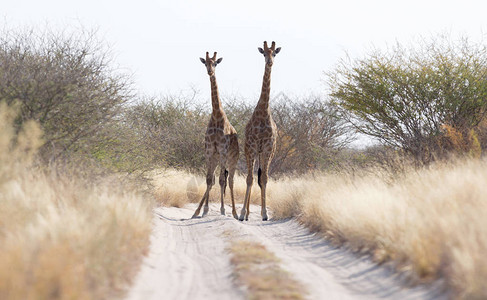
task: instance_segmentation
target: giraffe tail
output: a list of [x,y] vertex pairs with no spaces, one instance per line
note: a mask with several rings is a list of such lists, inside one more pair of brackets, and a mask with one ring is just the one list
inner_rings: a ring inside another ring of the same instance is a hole
[[225,194],[227,183],[228,174],[229,174],[228,170],[225,169],[224,176],[225,174],[224,179],[225,177],[224,186],[224,196]]
[[261,168],[259,166],[258,173],[258,184],[261,189],[262,187],[261,180],[261,176],[262,172]]

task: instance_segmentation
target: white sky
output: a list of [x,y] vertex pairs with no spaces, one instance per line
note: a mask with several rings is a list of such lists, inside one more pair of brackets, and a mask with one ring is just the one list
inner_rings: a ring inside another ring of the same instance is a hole
[[116,63],[134,73],[135,86],[140,92],[151,95],[177,93],[195,87],[203,97],[210,94],[209,80],[205,69],[199,60],[207,52],[217,51],[224,59],[215,72],[222,96],[241,96],[255,103],[259,95],[264,68],[264,58],[257,50],[264,40],[275,41],[283,49],[276,58],[273,68],[271,89],[274,94],[282,92],[298,96],[325,92],[323,71],[329,71],[347,51],[353,58],[359,56],[372,47],[383,48],[398,41],[409,42],[420,35],[428,37],[439,33],[450,32],[454,35],[462,34],[478,41],[487,31],[487,1],[462,0],[458,1],[436,0],[383,1],[337,0],[333,1],[303,0],[298,1],[250,0],[242,1],[218,0],[194,1],[163,0],[111,1],[97,0],[74,1],[60,0],[56,1],[16,0],[2,3],[0,13],[0,26],[10,28],[20,26],[43,26],[47,23],[54,28],[97,28],[101,38],[106,39],[116,56]]

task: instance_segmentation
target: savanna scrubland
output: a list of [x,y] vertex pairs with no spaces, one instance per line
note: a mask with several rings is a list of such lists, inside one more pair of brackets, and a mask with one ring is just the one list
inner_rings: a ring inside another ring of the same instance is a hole
[[[209,98],[198,93],[149,97],[135,93],[130,78],[117,69],[108,48],[93,32],[83,31],[67,35],[46,30],[5,31],[0,38],[0,266],[0,299],[19,299],[112,298],[122,296],[148,246],[151,227],[151,210],[154,205],[182,206],[186,203],[198,201],[202,195],[204,167],[203,141],[210,110]],[[358,59],[344,58],[331,70],[326,70],[326,94],[293,98],[278,93],[270,100],[273,116],[279,129],[276,154],[270,168],[269,203],[275,219],[293,217],[338,245],[372,256],[377,263],[390,263],[399,272],[406,274],[412,283],[442,279],[455,298],[487,298],[484,280],[487,276],[487,262],[483,256],[487,249],[487,227],[483,218],[487,211],[486,187],[487,171],[484,153],[487,146],[487,48],[464,38],[439,37],[435,39],[422,39],[412,45],[398,45],[386,50],[375,50]],[[253,110],[256,101],[224,97],[223,104],[229,120],[243,139],[243,129]],[[236,198],[239,203],[245,194],[244,158],[241,154],[236,182]],[[376,143],[364,149],[350,146],[359,133],[372,138]],[[253,202],[258,204],[258,194],[254,186]]]

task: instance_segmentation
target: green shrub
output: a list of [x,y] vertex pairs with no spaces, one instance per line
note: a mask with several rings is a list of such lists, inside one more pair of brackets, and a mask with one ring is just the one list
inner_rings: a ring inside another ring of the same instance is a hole
[[342,60],[334,70],[328,74],[332,98],[348,121],[352,123],[358,131],[377,139],[384,144],[402,149],[420,161],[426,163],[458,148],[447,147],[452,143],[443,143],[446,136],[444,126],[451,128],[462,135],[462,139],[468,139],[471,130],[477,127],[487,113],[487,47],[481,44],[472,44],[466,38],[454,42],[445,37],[422,42],[416,47],[407,48],[398,44],[388,52],[375,51],[361,59],[351,60]]
[[120,74],[112,67],[108,50],[96,38],[95,33],[83,31],[69,35],[46,30],[42,31],[4,31],[0,36],[0,98],[9,104],[16,103],[20,104],[20,114],[16,123],[18,128],[28,120],[36,120],[43,129],[45,143],[40,152],[45,161],[53,161],[73,153],[83,153],[88,156],[96,144],[107,140],[107,124],[112,123],[119,114],[123,106],[131,98],[129,78]]

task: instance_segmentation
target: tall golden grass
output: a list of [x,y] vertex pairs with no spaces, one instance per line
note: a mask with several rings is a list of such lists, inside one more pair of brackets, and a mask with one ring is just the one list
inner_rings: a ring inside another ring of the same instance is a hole
[[[394,179],[380,170],[363,172],[363,176],[345,174],[311,174],[296,178],[288,178],[270,181],[267,188],[269,203],[275,219],[294,217],[313,230],[320,232],[336,244],[363,253],[370,253],[377,263],[392,262],[396,267],[397,271],[408,275],[413,281],[422,282],[443,278],[455,297],[472,299],[487,298],[487,260],[485,256],[487,249],[487,160],[454,160],[421,169],[402,167],[405,171]],[[186,201],[198,201],[206,188],[205,179],[180,171],[173,171],[157,178],[156,185],[162,187],[159,191],[159,200],[167,205],[172,205],[183,206]],[[236,201],[241,203],[245,193],[246,184],[242,176],[236,178]],[[254,183],[253,202],[259,205],[260,189]],[[219,201],[218,184],[213,187],[211,201]],[[227,194],[226,203],[231,203]]]
[[74,176],[67,176],[33,167],[31,163],[36,150],[40,144],[41,131],[34,122],[29,123],[17,134],[12,126],[15,115],[12,109],[0,103],[0,299],[112,299],[122,294],[124,287],[130,280],[143,254],[147,249],[151,227],[151,212],[152,204],[133,190],[123,189],[116,181],[105,179],[95,182]]
[[419,170],[411,169],[392,182],[388,179],[370,175],[360,178],[343,175],[322,175],[285,179],[272,183],[270,201],[275,218],[297,217],[300,221],[311,228],[320,232],[339,245],[347,246],[353,250],[370,253],[378,263],[392,261],[400,272],[406,272],[413,278],[425,281],[442,277],[457,298],[477,299],[487,298],[487,286],[485,282],[487,275],[487,217],[487,160],[469,160],[439,164]]
[[[167,170],[157,170],[151,175],[152,183],[155,188],[155,196],[157,203],[168,206],[181,207],[188,203],[200,202],[206,189],[206,180],[204,176],[193,174],[187,171],[181,170],[169,169]],[[240,175],[235,175],[234,180],[234,195],[236,202],[242,202],[246,192],[246,178]],[[218,177],[216,177],[216,182],[211,191],[210,196],[210,201],[220,201],[220,187],[218,181]],[[251,199],[251,203],[260,203],[260,192],[255,192],[255,184]],[[225,197],[225,204],[231,205],[230,190],[227,186]]]

